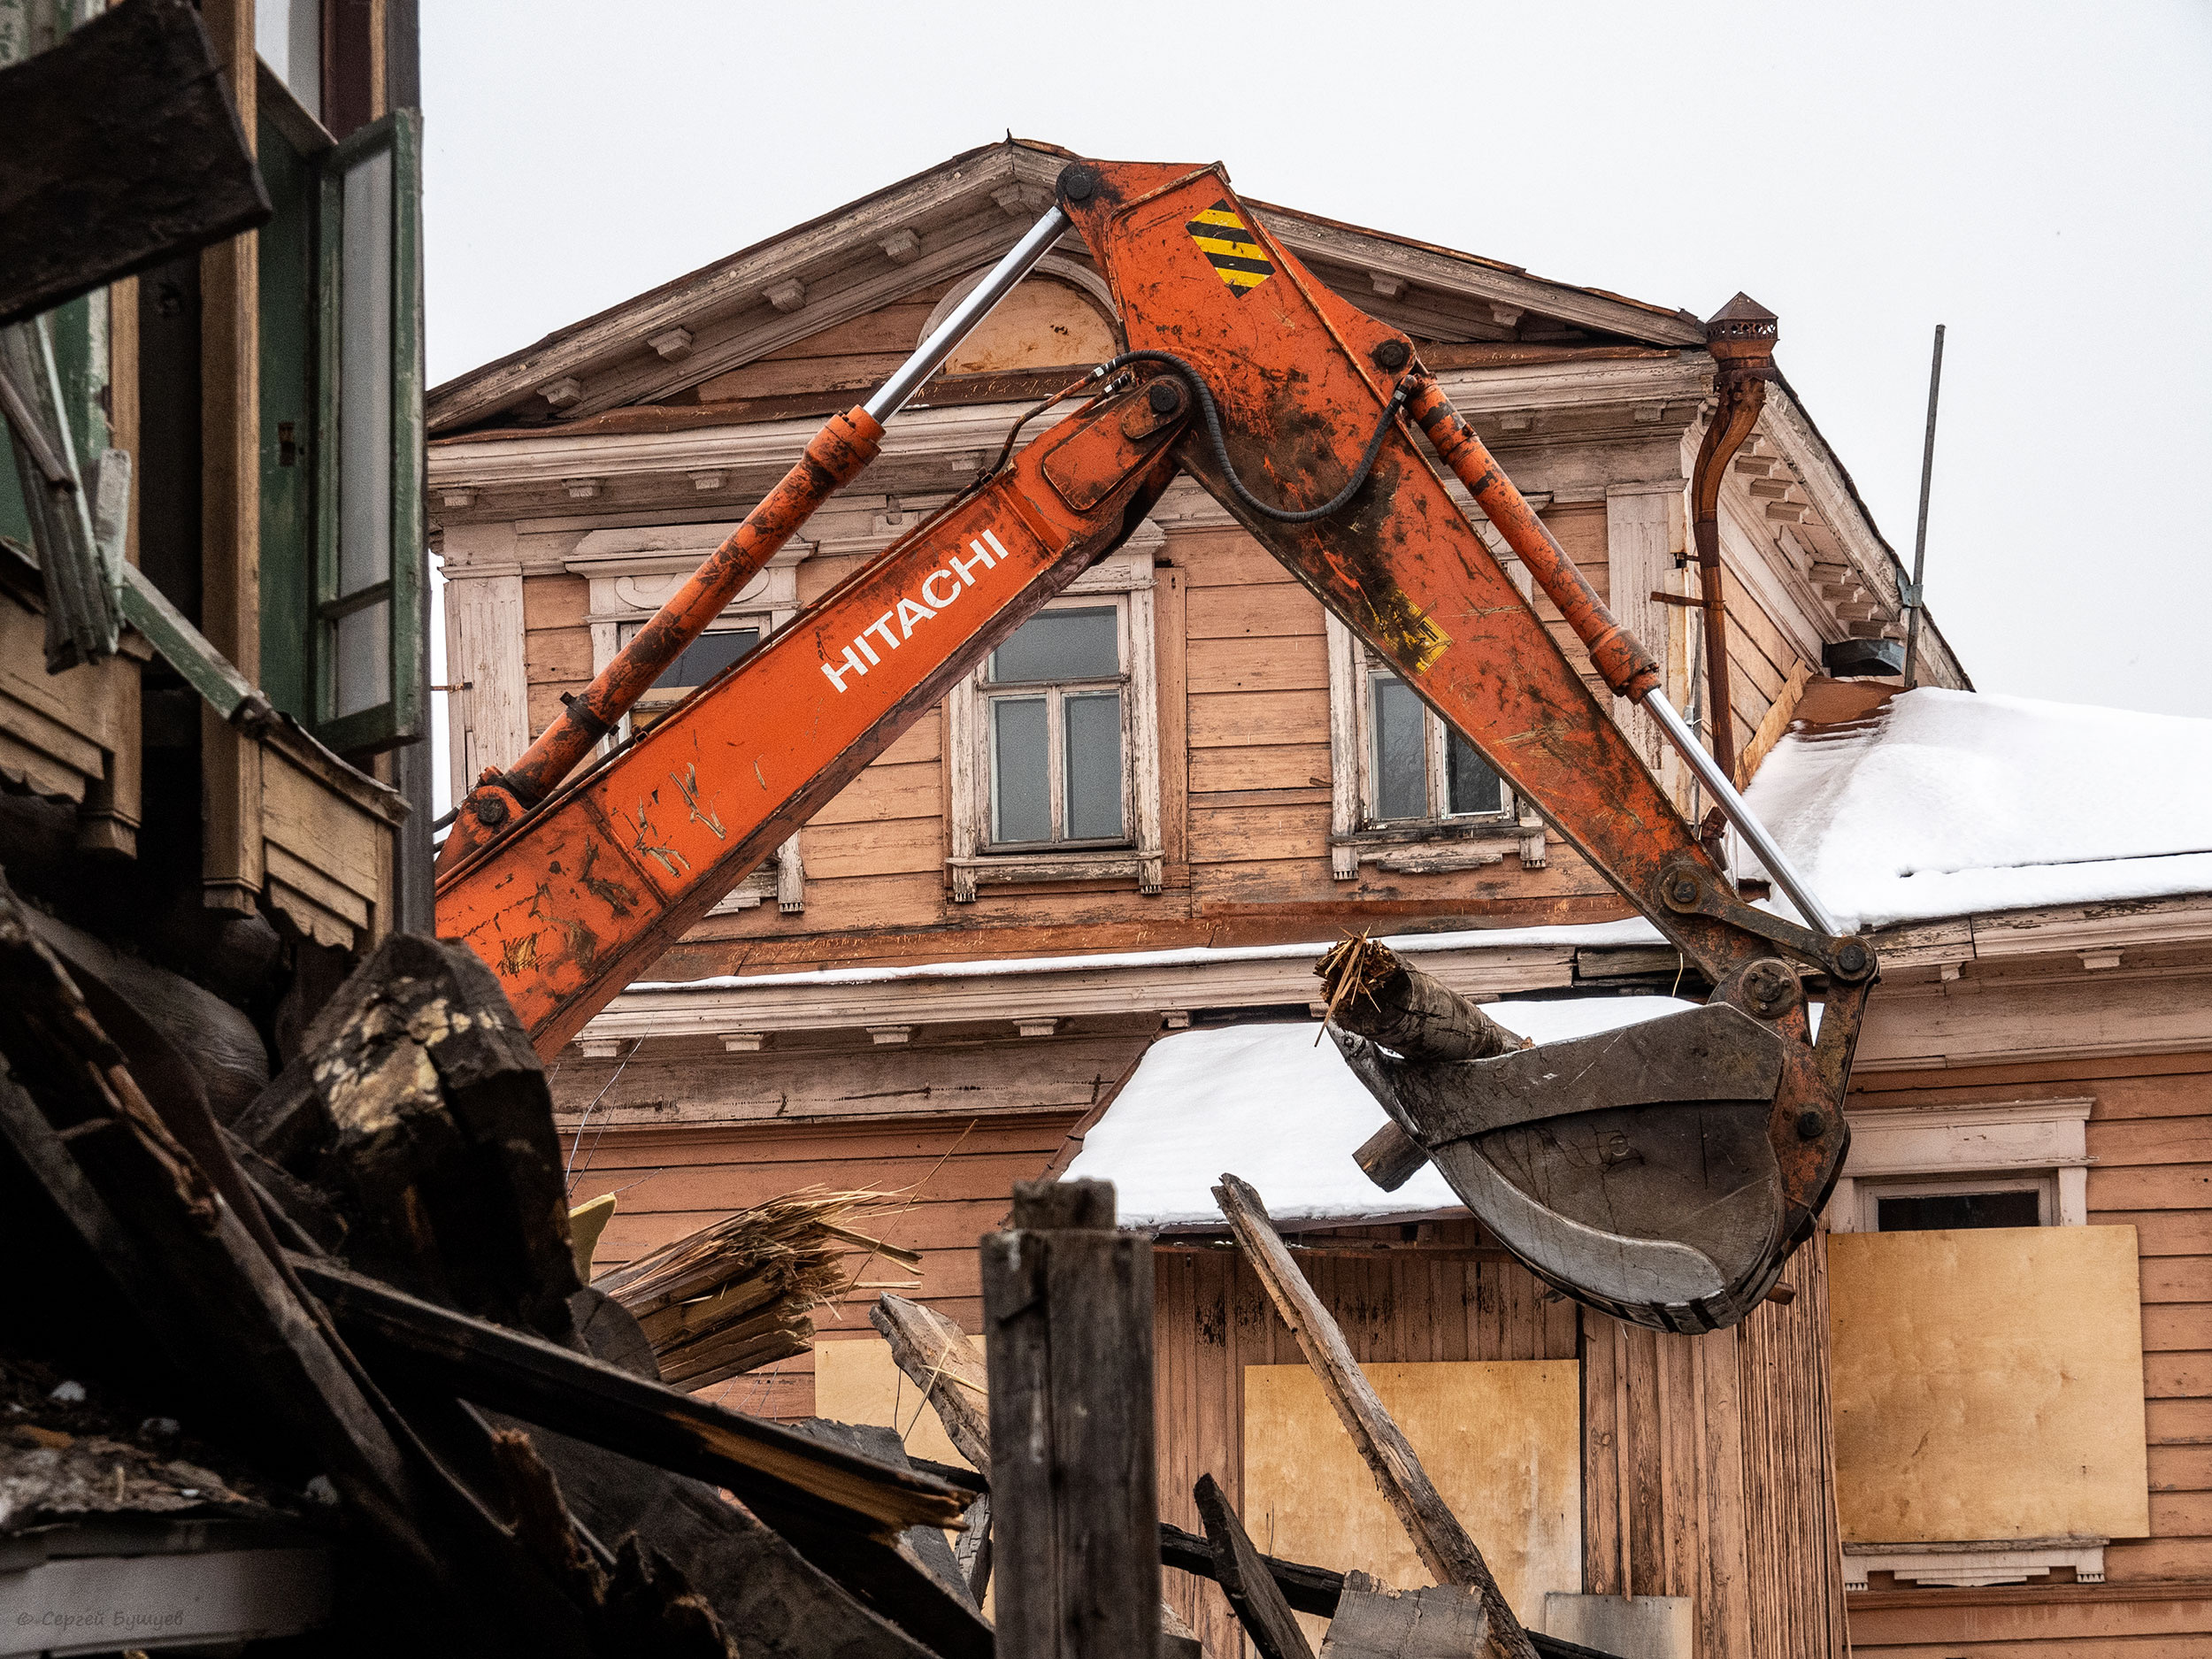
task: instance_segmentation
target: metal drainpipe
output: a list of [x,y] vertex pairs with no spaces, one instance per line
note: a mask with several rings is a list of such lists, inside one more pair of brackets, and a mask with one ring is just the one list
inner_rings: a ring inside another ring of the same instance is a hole
[[1779,334],[1777,317],[1740,292],[1706,323],[1707,348],[1714,357],[1717,406],[1694,463],[1691,488],[1694,537],[1701,574],[1707,680],[1705,729],[1712,756],[1724,776],[1734,778],[1736,752],[1730,689],[1725,616],[1717,505],[1728,465],[1754,429],[1763,405],[1767,380],[1774,376],[1773,349]]

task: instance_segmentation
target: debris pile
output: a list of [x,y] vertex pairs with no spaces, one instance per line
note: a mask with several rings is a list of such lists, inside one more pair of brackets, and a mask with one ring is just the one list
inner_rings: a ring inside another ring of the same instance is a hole
[[[0,1249],[38,1266],[1,1340],[0,1582],[10,1605],[98,1597],[175,1601],[189,1572],[191,1628],[123,1632],[113,1647],[229,1643],[321,1627],[347,1649],[478,1655],[716,1655],[986,1659],[992,1632],[964,1596],[899,1541],[908,1529],[956,1526],[981,1484],[962,1471],[919,1471],[891,1444],[856,1447],[726,1409],[663,1383],[652,1344],[618,1299],[580,1282],[568,1236],[561,1158],[542,1070],[488,970],[465,949],[409,936],[389,938],[314,1017],[291,1064],[223,1123],[192,1060],[82,962],[63,964],[11,891],[0,893]],[[833,1194],[778,1210],[776,1250],[695,1241],[689,1280],[670,1258],[637,1277],[678,1307],[684,1283],[766,1286],[762,1309],[823,1291],[822,1258],[850,1203]],[[75,1631],[23,1637],[4,1651],[88,1650]]]
[[810,1310],[847,1290],[850,1279],[841,1264],[847,1246],[915,1270],[921,1257],[848,1226],[879,1194],[807,1189],[733,1214],[638,1260],[593,1278],[591,1287],[615,1299],[636,1318],[657,1358],[663,1381],[692,1391],[808,1350],[815,1334]]

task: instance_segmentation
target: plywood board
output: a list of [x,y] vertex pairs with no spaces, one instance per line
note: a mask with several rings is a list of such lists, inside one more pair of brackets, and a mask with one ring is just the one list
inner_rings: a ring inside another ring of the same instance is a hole
[[1856,1542],[1959,1541],[2075,1536],[2139,1538],[2149,1531],[2137,1238],[2131,1225],[1834,1234],[1829,1241],[1838,1496],[1846,1540]]
[[[816,1415],[841,1422],[895,1427],[910,1455],[961,1467],[970,1467],[945,1433],[934,1409],[897,1368],[887,1341],[872,1336],[862,1339],[818,1340],[814,1351]],[[980,1356],[984,1343],[972,1335],[970,1341]]]
[[[1581,1589],[1579,1366],[1572,1360],[1373,1363],[1363,1368],[1377,1394],[1411,1444],[1435,1486],[1482,1551],[1507,1600],[1524,1622],[1540,1624],[1546,1593]],[[1244,1372],[1242,1517],[1257,1547],[1266,1553],[1341,1571],[1362,1570],[1398,1588],[1433,1583],[1307,1365],[1248,1366]]]

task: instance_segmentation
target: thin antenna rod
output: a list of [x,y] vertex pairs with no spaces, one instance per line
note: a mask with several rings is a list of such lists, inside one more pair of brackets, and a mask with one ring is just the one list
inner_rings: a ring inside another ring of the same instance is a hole
[[1908,598],[1910,611],[1903,678],[1905,689],[1914,688],[1924,603],[1922,599],[1929,507],[1940,377],[1946,327],[1939,323],[1934,333],[1911,591]]

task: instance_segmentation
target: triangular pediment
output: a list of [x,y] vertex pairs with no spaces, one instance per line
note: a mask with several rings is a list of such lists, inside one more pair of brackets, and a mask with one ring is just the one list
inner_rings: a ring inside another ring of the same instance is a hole
[[[1056,180],[1072,155],[1054,146],[1012,139],[962,156],[564,329],[525,349],[434,388],[427,410],[434,436],[488,426],[558,428],[634,409],[638,419],[763,419],[808,411],[824,397],[871,385],[918,341],[928,317],[1003,254],[1052,202]],[[1540,278],[1508,265],[1254,202],[1262,221],[1321,278],[1363,310],[1436,349],[1497,353],[1584,344],[1701,347],[1703,327],[1686,314]],[[1070,303],[1094,306],[1110,325],[1111,301],[1079,238],[1071,234],[1030,280],[1069,290]],[[1039,328],[1085,336],[1080,309],[1039,320]],[[1014,342],[1009,360],[1034,370],[1050,351]],[[1006,396],[1026,394],[1010,373]],[[809,365],[778,373],[779,362]]]

